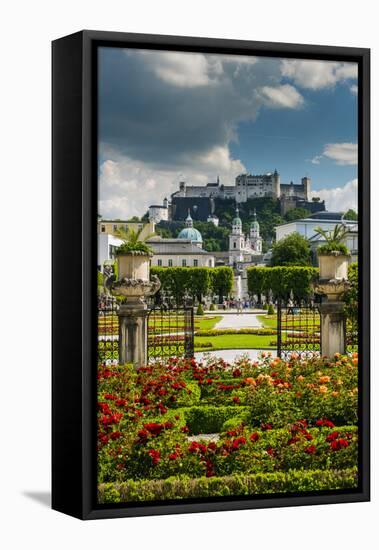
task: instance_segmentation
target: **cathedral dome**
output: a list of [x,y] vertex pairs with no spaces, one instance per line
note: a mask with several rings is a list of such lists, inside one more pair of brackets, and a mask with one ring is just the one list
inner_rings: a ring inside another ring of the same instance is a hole
[[178,236],[179,239],[186,239],[196,243],[201,243],[203,242],[201,233],[196,229],[192,227],[185,227],[185,228],[181,230]]

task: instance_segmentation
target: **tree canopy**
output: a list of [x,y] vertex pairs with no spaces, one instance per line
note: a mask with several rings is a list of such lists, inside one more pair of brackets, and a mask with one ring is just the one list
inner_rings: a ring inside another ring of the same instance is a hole
[[311,264],[311,251],[309,241],[298,233],[294,232],[274,244],[272,251],[271,266],[306,266]]

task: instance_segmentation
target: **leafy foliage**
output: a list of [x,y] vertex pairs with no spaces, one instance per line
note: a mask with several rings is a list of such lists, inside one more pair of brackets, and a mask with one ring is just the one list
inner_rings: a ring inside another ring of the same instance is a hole
[[222,267],[211,268],[203,267],[205,268],[167,267],[151,267],[151,275],[157,275],[161,283],[161,288],[175,296],[179,303],[183,298],[186,293],[201,301],[203,296],[210,294],[216,294],[222,296],[227,296],[231,292],[233,284],[233,270],[229,267],[222,266]]
[[311,261],[311,251],[309,241],[298,233],[294,232],[274,244],[272,251],[271,266],[303,266],[310,265]]
[[352,209],[350,209],[344,214],[344,218],[345,220],[358,221],[358,215],[356,211]]
[[105,483],[100,485],[98,495],[100,504],[123,502],[143,501],[157,499],[158,494],[160,500],[169,499],[194,498],[217,496],[244,495],[284,493],[297,493],[303,491],[312,491],[333,490],[357,487],[358,472],[356,468],[337,470],[320,470],[261,473],[257,474],[190,479],[148,480],[134,481],[130,480],[126,483]]
[[350,283],[350,287],[348,291],[344,295],[345,306],[345,310],[347,317],[348,322],[350,322],[351,327],[350,327],[352,331],[358,331],[358,311],[359,289],[359,281],[358,262],[353,262],[355,263],[350,264],[348,270],[348,278]]
[[345,237],[349,231],[347,227],[342,224],[337,224],[333,230],[325,230],[320,227],[315,228],[315,233],[323,238],[327,243],[318,247],[318,254],[331,254],[334,252],[339,252],[346,255],[349,253],[347,247],[342,242]]
[[284,217],[287,222],[298,220],[303,218],[307,218],[309,216],[309,212],[307,209],[303,208],[294,208],[289,210],[288,210]]
[[274,298],[288,299],[292,290],[295,299],[301,299],[307,296],[311,293],[311,285],[318,273],[318,269],[312,267],[290,266],[278,266],[276,267],[252,267],[247,269],[248,287],[250,295],[257,295],[260,300],[261,293],[268,296],[270,290],[272,291]]
[[152,250],[150,246],[144,242],[152,235],[147,235],[143,238],[141,237],[142,229],[138,231],[131,229],[126,231],[126,230],[121,228],[117,230],[116,235],[124,241],[122,245],[118,247],[117,252],[118,255],[123,254],[133,254],[148,255],[152,254]]
[[214,294],[219,295],[219,303],[221,303],[225,295],[225,297],[229,296],[232,291],[233,287],[233,271],[231,267],[223,266],[213,268],[210,273],[211,279],[211,288]]

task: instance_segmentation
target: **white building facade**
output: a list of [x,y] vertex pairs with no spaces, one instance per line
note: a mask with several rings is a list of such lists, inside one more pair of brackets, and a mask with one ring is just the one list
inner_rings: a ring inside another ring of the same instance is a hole
[[186,182],[180,182],[178,191],[173,194],[172,197],[185,197],[189,198],[202,197],[228,199],[232,199],[239,203],[244,203],[249,199],[264,197],[278,198],[286,198],[295,197],[307,201],[309,201],[311,181],[309,177],[303,177],[300,184],[295,184],[291,182],[287,184],[281,182],[279,174],[276,169],[273,173],[255,175],[248,173],[238,175],[235,179],[235,185],[225,185],[221,184],[219,178],[214,182],[201,186],[197,186],[187,185]]
[[260,229],[259,224],[256,218],[256,213],[254,210],[254,219],[251,225],[249,234],[247,237],[243,232],[242,225],[242,221],[239,215],[239,211],[237,206],[236,211],[236,215],[232,222],[232,229],[229,238],[229,265],[235,265],[252,260],[252,256],[261,255],[262,251],[262,239],[260,236]]
[[103,272],[104,264],[105,263],[112,261],[115,259],[117,248],[124,242],[120,239],[111,234],[103,233],[98,233],[97,238],[98,251],[97,254],[97,262],[98,270]]
[[284,224],[276,227],[276,240],[277,242],[295,232],[300,234],[310,242],[312,250],[316,251],[318,246],[325,243],[322,239],[316,232],[316,228],[320,228],[326,231],[333,231],[337,225],[344,225],[348,231],[343,241],[351,255],[351,261],[356,261],[358,256],[359,238],[357,221],[347,220],[343,220],[343,213],[324,212],[320,212],[309,217]]

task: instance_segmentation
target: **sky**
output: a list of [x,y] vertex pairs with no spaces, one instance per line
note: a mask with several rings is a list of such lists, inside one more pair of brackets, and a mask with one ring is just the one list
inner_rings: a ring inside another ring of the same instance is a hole
[[233,185],[236,176],[241,173],[261,174],[278,170],[282,183],[297,182],[305,175],[311,178],[312,195],[325,199],[328,211],[339,211],[357,207],[357,65],[352,63],[276,58],[112,48],[102,47],[99,51],[98,87],[99,213],[106,219],[142,216],[151,204],[162,204],[163,199],[178,189],[179,181],[186,181],[188,185],[201,185],[218,178],[224,185]]

